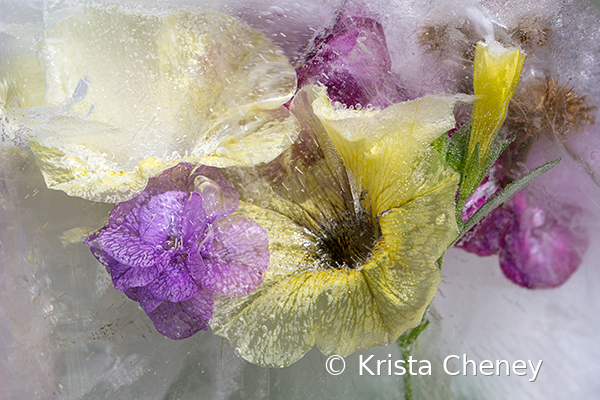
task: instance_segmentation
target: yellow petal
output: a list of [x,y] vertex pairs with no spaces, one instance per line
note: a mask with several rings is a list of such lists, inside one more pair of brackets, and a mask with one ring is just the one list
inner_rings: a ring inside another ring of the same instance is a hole
[[441,183],[436,188],[381,216],[379,220],[382,234],[386,239],[386,243],[395,250],[390,252],[394,258],[407,265],[416,267],[420,264],[430,262],[439,258],[455,238],[458,232],[455,217],[455,208],[454,199],[458,186],[458,175],[451,179]]
[[[295,72],[283,53],[260,32],[230,16],[191,8],[177,11],[138,11],[102,5],[61,9],[57,5],[48,16],[48,31],[42,47],[46,65],[47,100],[56,110],[41,109],[25,113],[15,110],[21,124],[31,129],[31,139],[43,147],[66,154],[63,170],[70,170],[69,157],[100,162],[86,167],[85,180],[79,171],[72,171],[73,182],[62,187],[69,194],[79,196],[94,193],[95,201],[126,200],[125,192],[134,193],[140,189],[132,180],[132,188],[114,193],[113,188],[127,185],[125,178],[113,186],[107,176],[140,176],[135,169],[147,159],[154,158],[168,167],[176,160],[187,160],[220,167],[246,165],[270,161],[292,144],[299,132],[298,122],[283,106],[295,92]],[[64,179],[56,169],[42,170],[48,183]],[[67,131],[50,126],[58,118],[67,118],[71,123]]]
[[473,151],[477,142],[480,143],[479,157],[481,161],[485,160],[497,131],[505,119],[510,100],[518,84],[522,67],[525,59],[525,54],[518,49],[505,49],[496,43],[490,46],[478,42],[474,63],[473,79],[474,79],[475,100],[473,109],[471,138],[469,146],[469,154]]
[[269,235],[271,260],[264,282],[254,293],[240,298],[218,298],[211,325],[215,333],[227,337],[243,358],[258,365],[268,367],[284,367],[298,360],[316,344],[323,353],[345,356],[359,350],[395,341],[405,330],[418,325],[426,308],[433,298],[441,278],[440,271],[434,263],[457,233],[452,204],[458,181],[453,180],[426,194],[422,197],[388,213],[381,220],[384,237],[374,251],[373,256],[362,269],[324,269],[319,263],[319,255],[312,237],[292,221],[277,213],[244,203],[238,212],[260,223]]
[[374,216],[405,203],[447,181],[454,179],[456,174],[429,145],[433,141],[442,134],[454,127],[453,106],[457,99],[453,97],[427,97],[423,99],[393,105],[381,111],[336,110],[331,105],[323,89],[314,96],[313,108],[347,167],[351,170],[360,187],[366,191]]
[[310,299],[316,298],[315,292],[319,288],[313,282],[312,272],[318,268],[318,251],[310,235],[306,230],[281,214],[246,203],[241,202],[236,213],[243,215],[257,222],[266,230],[269,241],[270,261],[268,269],[263,275],[264,281],[258,289],[249,295],[236,298],[217,297],[211,324],[213,332],[229,339],[231,343],[244,358],[258,365],[282,367],[296,361],[314,346],[316,333],[314,327],[316,306]]
[[[395,205],[378,215],[382,236],[365,262],[353,269],[333,265],[323,252],[319,236],[328,229],[315,230],[307,223],[305,214],[322,225],[327,222],[318,215],[318,210],[342,210],[346,207],[344,198],[333,194],[330,200],[324,189],[329,181],[337,182],[336,157],[327,158],[326,153],[331,151],[318,118],[311,112],[312,94],[302,89],[291,106],[305,129],[310,129],[310,134],[305,131],[296,143],[269,166],[275,179],[270,182],[259,174],[257,180],[240,179],[242,198],[251,199],[262,207],[242,203],[238,212],[261,224],[269,235],[271,260],[262,284],[255,292],[240,298],[218,298],[215,307],[211,326],[214,332],[228,338],[242,357],[258,365],[269,367],[287,366],[298,360],[316,344],[324,354],[347,355],[359,350],[395,341],[405,330],[418,325],[437,288],[442,276],[435,262],[457,235],[454,200],[458,185],[458,176],[429,150],[429,142],[408,137],[407,141],[411,146],[392,148],[404,142],[389,140],[389,136],[378,137],[378,142],[390,145],[389,153],[410,159],[411,152],[417,152],[423,176],[408,183],[420,185],[415,189],[391,179],[391,185],[398,185],[399,195],[392,194],[394,190],[382,191],[379,201],[385,204],[385,193],[397,197],[389,203]],[[394,174],[398,167],[388,159],[388,173]],[[392,157],[386,152],[374,152],[374,157]],[[293,176],[298,177],[299,183],[289,183]],[[387,179],[383,170],[378,178]],[[330,222],[340,223],[339,216]],[[310,147],[313,140],[318,149]]]
[[229,181],[235,185],[242,199],[248,199],[261,206],[285,215],[296,223],[314,232],[339,219],[341,215],[355,212],[353,195],[344,164],[328,138],[322,126],[311,111],[311,100],[307,91],[303,90],[295,95],[291,108],[298,119],[302,130],[295,143],[270,163],[250,168],[223,171]]
[[435,263],[457,234],[453,201],[459,181],[455,178],[426,194],[384,215],[379,220],[384,238],[374,250],[373,258],[360,270],[340,270],[326,276],[327,285],[322,285],[325,304],[321,301],[321,321],[316,344],[325,355],[335,354],[344,356],[373,346],[393,342],[405,331],[418,325],[435,294],[442,275]]

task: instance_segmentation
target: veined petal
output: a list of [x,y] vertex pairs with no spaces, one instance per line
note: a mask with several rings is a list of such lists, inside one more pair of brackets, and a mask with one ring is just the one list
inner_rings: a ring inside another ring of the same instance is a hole
[[228,296],[238,296],[248,294],[258,287],[262,281],[262,274],[269,264],[268,238],[264,229],[258,224],[241,215],[232,215],[218,220],[213,224],[214,234],[214,241],[204,249],[206,255],[204,262],[206,268],[202,283],[216,293]]
[[175,259],[171,259],[169,264],[164,268],[152,282],[147,285],[148,290],[155,296],[167,302],[179,302],[187,300],[197,295],[201,288],[190,275],[183,259],[179,256]]
[[120,230],[108,229],[100,232],[99,239],[101,250],[117,261],[126,265],[136,268],[147,268],[155,265],[162,251],[157,251],[154,245],[151,245],[144,242],[136,235]]
[[135,288],[136,297],[137,295],[137,300],[142,308],[146,314],[150,314],[153,311],[162,303],[162,299],[159,298],[154,295],[145,287]]
[[227,337],[245,359],[262,366],[281,367],[298,361],[315,343],[324,354],[347,355],[359,350],[394,341],[404,330],[417,326],[436,291],[441,275],[435,262],[457,234],[456,222],[454,218],[454,198],[457,187],[457,177],[386,214],[380,219],[383,236],[376,246],[371,257],[361,269],[325,269],[320,263],[318,251],[310,251],[315,245],[311,236],[300,230],[298,225],[280,214],[254,206],[244,205],[239,212],[258,222],[266,229],[269,236],[272,262],[264,276],[264,282],[254,293],[238,298],[219,298],[211,326],[215,333]]
[[140,287],[148,284],[154,280],[164,268],[163,262],[158,261],[154,264],[145,268],[136,268],[120,263],[111,264],[107,269],[111,276],[115,289],[125,292],[127,289]]
[[151,198],[149,202],[140,209],[139,216],[140,226],[139,228],[140,238],[147,243],[161,246],[166,242],[169,237],[181,238],[182,232],[182,216],[184,208],[184,202],[190,196],[186,193],[173,191],[160,194]]
[[[256,364],[266,366],[285,366],[301,358],[315,344],[315,315],[316,303],[308,300],[315,297],[317,290],[311,274],[318,268],[318,251],[309,233],[303,228],[281,214],[246,203],[241,202],[237,214],[245,216],[258,223],[266,230],[269,240],[270,264],[263,276],[263,282],[260,287],[249,295],[238,297],[217,296],[211,326],[214,332],[229,339],[244,358]],[[290,335],[289,329],[295,329],[294,335]]]
[[250,295],[231,299],[226,303],[221,303],[215,307],[211,327],[214,332],[229,339],[230,343],[238,350],[243,358],[260,366],[269,367],[284,367],[298,360],[314,346],[316,335],[315,324],[316,305],[319,291],[312,272],[303,272],[275,281],[266,282]]
[[432,300],[441,279],[441,273],[433,261],[416,265],[405,265],[403,259],[393,257],[391,250],[382,248],[375,251],[372,261],[368,261],[362,270],[339,270],[334,273],[328,271],[318,273],[323,280],[320,286],[323,290],[320,296],[320,321],[316,344],[324,355],[334,354],[346,356],[354,352],[375,346],[393,342],[405,331],[418,325],[426,308]]
[[451,179],[440,183],[437,187],[386,213],[380,217],[379,222],[382,234],[386,241],[391,257],[394,261],[399,260],[405,265],[417,268],[423,264],[431,264],[439,258],[458,234],[458,230],[455,215],[455,207],[454,200],[458,185],[458,175]]
[[469,153],[474,151],[476,143],[480,143],[479,155],[481,160],[485,160],[497,131],[504,121],[510,100],[517,87],[525,58],[525,54],[518,49],[506,49],[496,42],[490,46],[478,42],[475,55],[473,75],[474,87],[476,97],[473,109],[471,137],[469,147]]
[[[157,330],[166,337],[173,339],[183,339],[191,336],[199,331],[208,329],[208,322],[211,318],[214,296],[212,292],[206,289],[203,289],[192,298],[181,302],[173,302],[163,301],[159,304],[154,303],[150,304],[146,304],[146,308],[153,310],[147,314],[153,322]],[[142,305],[144,300],[140,299]],[[155,298],[152,302],[156,302]]]
[[454,127],[453,106],[456,99],[447,97],[429,98],[393,105],[382,111],[371,111],[335,110],[331,105],[322,88],[316,93],[313,86],[313,106],[316,116],[322,123],[329,137],[340,154],[346,165],[352,172],[360,187],[365,190],[374,216],[405,203],[433,189],[442,183],[455,179],[456,174],[429,144],[443,133]]
[[203,197],[198,193],[193,192],[189,195],[186,194],[187,199],[183,208],[183,212],[181,217],[182,221],[182,238],[184,246],[194,246],[200,241],[205,234],[205,230],[207,224],[206,220],[207,216],[205,211]]
[[[145,13],[123,7],[109,11],[104,5],[63,10],[57,5],[47,17],[48,31],[41,48],[46,64],[47,99],[54,108],[15,110],[9,115],[30,131],[34,151],[49,187],[95,201],[117,202],[126,200],[143,190],[149,178],[183,161],[196,162],[216,166],[251,165],[272,160],[294,141],[299,131],[296,120],[283,105],[290,99],[295,90],[295,72],[283,53],[261,33],[236,19],[219,13],[188,8],[177,11],[158,11]],[[69,18],[63,19],[61,11],[68,11]]]

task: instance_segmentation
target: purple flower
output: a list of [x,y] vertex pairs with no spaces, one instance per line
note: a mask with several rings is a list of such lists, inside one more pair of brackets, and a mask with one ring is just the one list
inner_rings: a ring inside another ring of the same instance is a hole
[[316,38],[304,58],[304,62],[297,68],[298,88],[312,84],[324,84],[327,88],[329,98],[333,101],[338,101],[348,106],[354,106],[359,105],[363,107],[370,105],[383,108],[394,103],[405,100],[395,82],[391,70],[391,61],[383,29],[380,23],[371,18],[358,16],[341,16],[336,20],[335,25]]
[[208,328],[208,323],[212,315],[214,295],[238,296],[250,293],[262,282],[262,275],[269,262],[268,240],[264,228],[244,217],[230,214],[237,209],[239,197],[236,191],[215,168],[181,164],[150,180],[147,188],[135,198],[117,205],[111,212],[108,225],[85,239],[96,258],[105,265],[112,278],[115,287],[139,303],[161,334],[173,339],[183,339]]
[[517,194],[510,200],[490,213],[466,234],[457,245],[467,251],[482,256],[499,255],[500,266],[506,277],[518,285],[529,288],[548,288],[560,286],[575,272],[581,263],[583,255],[587,249],[589,240],[586,231],[572,223],[581,212],[578,208],[566,204],[554,205],[536,197],[532,188],[528,187]]
[[[500,266],[506,277],[521,286],[529,288],[547,288],[556,287],[564,283],[577,269],[588,246],[588,237],[585,231],[576,228],[569,222],[579,210],[561,203],[561,213],[542,201],[531,201],[525,192],[518,192],[512,200],[510,207],[514,216],[503,237],[499,251]],[[560,217],[561,215],[570,216],[569,220]]]

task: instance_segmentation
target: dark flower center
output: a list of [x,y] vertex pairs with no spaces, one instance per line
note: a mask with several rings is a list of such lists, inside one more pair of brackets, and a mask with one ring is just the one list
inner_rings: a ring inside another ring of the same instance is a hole
[[342,214],[338,214],[333,220],[325,222],[321,226],[321,230],[318,235],[323,258],[330,267],[336,269],[340,269],[346,267],[354,269],[364,265],[371,255],[376,242],[381,236],[380,230],[377,221],[362,207],[356,213],[348,211]]

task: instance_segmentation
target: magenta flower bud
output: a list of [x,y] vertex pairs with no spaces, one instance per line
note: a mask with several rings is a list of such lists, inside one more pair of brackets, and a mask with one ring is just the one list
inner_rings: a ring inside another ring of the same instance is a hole
[[327,88],[328,94],[331,100],[340,102],[347,106],[357,106],[365,107],[370,105],[383,108],[389,105],[407,99],[402,96],[391,72],[391,62],[384,32],[380,23],[369,17],[350,16],[338,18],[334,26],[315,39],[309,51],[304,58],[304,62],[297,68],[298,88],[312,84],[324,84]]
[[[511,212],[502,207],[498,207],[488,214],[458,241],[456,246],[462,248],[467,251],[482,256],[490,256],[498,253],[502,239],[513,217]],[[466,202],[462,214],[462,219],[465,223],[469,218],[501,189],[496,181],[494,169],[484,179],[473,195]]]

